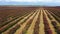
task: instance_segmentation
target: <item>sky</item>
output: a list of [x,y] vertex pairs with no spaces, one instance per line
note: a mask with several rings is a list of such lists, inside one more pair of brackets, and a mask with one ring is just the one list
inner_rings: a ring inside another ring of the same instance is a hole
[[60,6],[60,0],[0,0],[0,5],[35,5],[46,6]]

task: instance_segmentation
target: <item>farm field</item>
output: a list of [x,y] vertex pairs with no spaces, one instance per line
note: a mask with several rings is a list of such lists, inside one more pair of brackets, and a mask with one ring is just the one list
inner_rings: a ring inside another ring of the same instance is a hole
[[14,7],[6,6],[0,6],[0,34],[60,34],[60,7],[18,7],[12,6]]

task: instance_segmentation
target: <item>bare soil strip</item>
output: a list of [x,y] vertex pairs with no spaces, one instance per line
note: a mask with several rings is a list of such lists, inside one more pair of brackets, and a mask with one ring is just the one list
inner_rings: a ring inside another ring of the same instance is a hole
[[39,28],[39,34],[45,34],[44,29],[44,25],[43,21],[44,23],[43,18],[43,9],[41,9],[40,21]]
[[38,17],[39,13],[38,9],[37,12],[38,12],[33,20],[31,25],[28,30],[26,34],[33,34],[34,30],[34,27]]

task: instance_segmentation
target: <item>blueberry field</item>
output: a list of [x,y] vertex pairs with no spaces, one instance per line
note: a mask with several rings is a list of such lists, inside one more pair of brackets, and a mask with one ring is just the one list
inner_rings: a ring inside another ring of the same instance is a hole
[[60,8],[58,7],[17,7],[13,6],[15,7],[5,6],[0,6],[0,34],[60,34]]

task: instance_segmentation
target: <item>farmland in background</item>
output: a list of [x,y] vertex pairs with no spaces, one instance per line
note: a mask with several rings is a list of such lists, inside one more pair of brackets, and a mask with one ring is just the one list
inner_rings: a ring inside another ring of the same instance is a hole
[[60,7],[38,7],[34,6],[33,8],[33,6],[29,7],[25,7],[15,6],[0,6],[0,34],[60,34]]

